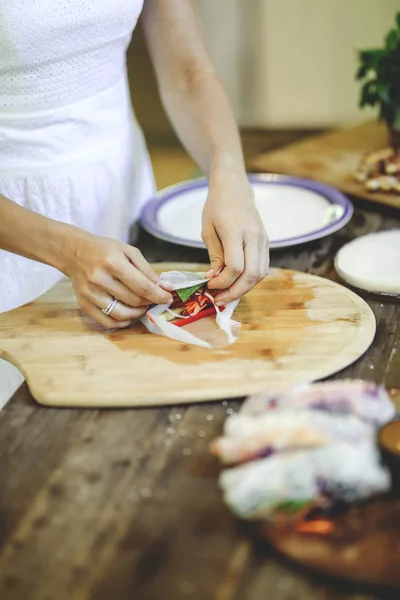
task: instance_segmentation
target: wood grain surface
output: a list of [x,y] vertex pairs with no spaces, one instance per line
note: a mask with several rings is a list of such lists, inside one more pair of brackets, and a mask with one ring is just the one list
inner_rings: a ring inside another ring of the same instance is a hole
[[[234,519],[223,503],[217,483],[219,466],[208,450],[209,442],[220,434],[227,415],[239,408],[240,400],[175,407],[160,407],[144,409],[63,409],[43,407],[35,402],[24,384],[0,414],[0,600],[373,600],[398,600],[400,593],[319,575],[285,560]],[[400,226],[399,212],[355,200],[356,210],[353,220],[344,230],[326,239],[304,246],[272,253],[273,266],[304,271],[337,280],[332,261],[338,248],[358,235]],[[400,348],[400,305],[392,299],[363,294],[376,316],[377,330],[373,344],[363,357],[336,377],[360,378],[382,383],[393,348]],[[205,252],[168,245],[140,231],[136,242],[149,260],[205,262]],[[269,132],[265,141],[272,145],[275,132]]]
[[[36,301],[0,316],[0,356],[11,360],[24,374],[32,394],[41,404],[65,406],[144,406],[196,402],[244,396],[262,389],[266,386],[311,381],[329,376],[351,364],[367,350],[375,335],[375,318],[365,301],[346,288],[323,278],[288,270],[272,269],[268,277],[240,302],[234,316],[242,325],[241,335],[233,345],[210,349],[185,344],[151,333],[140,323],[128,329],[106,332],[80,313],[70,280],[64,280],[48,293]],[[155,270],[183,270],[207,272],[207,265],[172,263],[154,265]],[[214,317],[196,323],[197,335],[205,339],[207,329],[216,328]]]
[[370,192],[365,189],[364,184],[357,181],[354,175],[356,169],[363,154],[389,146],[387,129],[384,125],[373,121],[308,138],[282,148],[264,153],[249,161],[249,169],[254,171],[287,174],[319,180],[338,188],[347,193],[371,201],[394,207],[400,208],[400,195],[394,193]]

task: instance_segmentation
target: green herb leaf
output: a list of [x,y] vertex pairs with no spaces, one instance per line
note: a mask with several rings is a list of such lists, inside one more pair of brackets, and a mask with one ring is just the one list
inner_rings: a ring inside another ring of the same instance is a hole
[[182,289],[176,290],[177,295],[178,295],[182,302],[186,302],[194,293],[204,285],[204,283],[202,283],[197,285]]
[[308,505],[311,499],[306,499],[302,500],[293,500],[283,501],[274,506],[274,511],[281,511],[286,512],[291,514],[295,513],[303,508]]
[[397,27],[400,33],[400,12],[398,12],[396,16],[396,21]]

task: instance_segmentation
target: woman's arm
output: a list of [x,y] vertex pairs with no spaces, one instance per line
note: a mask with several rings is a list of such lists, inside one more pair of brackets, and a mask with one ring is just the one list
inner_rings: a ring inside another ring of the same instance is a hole
[[203,238],[209,250],[212,266],[216,271],[223,267],[222,274],[213,281],[213,287],[222,289],[231,288],[220,295],[219,300],[226,301],[239,297],[265,276],[268,268],[268,254],[267,237],[254,203],[252,192],[247,179],[239,136],[230,104],[208,56],[201,33],[198,19],[191,0],[145,0],[143,16],[143,27],[155,70],[161,97],[166,110],[182,142],[209,179],[210,191],[203,216]]
[[68,225],[45,217],[22,207],[1,195],[0,196],[0,248],[13,253],[54,267],[65,273],[67,258],[65,251],[67,247],[66,239],[73,229]]
[[191,0],[144,0],[143,26],[150,54],[154,65],[162,101],[180,139],[207,176],[210,176],[217,165],[233,167],[244,172],[243,156],[239,136],[229,101],[208,56],[201,33],[200,24]]
[[[168,302],[171,298],[170,294],[158,286],[159,278],[138,250],[126,244],[93,235],[79,228],[46,217],[22,207],[0,195],[0,249],[35,260],[56,268],[71,278],[81,308],[106,328],[125,327],[145,312],[147,306],[152,302],[161,303]],[[110,317],[102,312],[114,297],[119,300]]]

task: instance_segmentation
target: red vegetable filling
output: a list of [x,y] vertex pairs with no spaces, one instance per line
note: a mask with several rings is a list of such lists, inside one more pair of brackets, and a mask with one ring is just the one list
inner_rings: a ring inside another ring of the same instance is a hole
[[[184,303],[175,291],[173,295],[173,302],[169,308],[175,315],[175,316],[168,311],[164,314],[165,318],[177,326],[184,326],[203,318],[216,314],[216,310],[210,296],[214,295],[207,287],[205,283],[203,286],[197,289]],[[220,307],[221,312],[226,307]]]

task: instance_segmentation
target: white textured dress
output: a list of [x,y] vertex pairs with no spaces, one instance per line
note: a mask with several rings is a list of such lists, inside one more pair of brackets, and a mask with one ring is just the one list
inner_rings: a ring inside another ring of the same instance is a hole
[[[154,192],[153,176],[143,137],[132,111],[126,73],[125,53],[143,6],[143,0],[0,0],[0,193],[18,204],[60,221],[76,225],[94,233],[128,241],[129,227],[137,218],[143,204]],[[35,299],[55,284],[61,275],[55,269],[0,250],[0,313]]]

